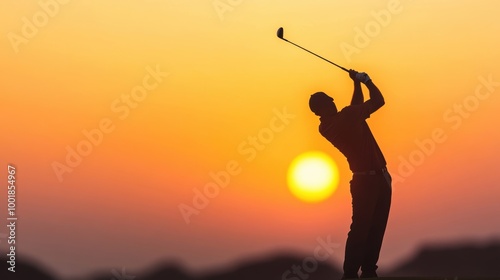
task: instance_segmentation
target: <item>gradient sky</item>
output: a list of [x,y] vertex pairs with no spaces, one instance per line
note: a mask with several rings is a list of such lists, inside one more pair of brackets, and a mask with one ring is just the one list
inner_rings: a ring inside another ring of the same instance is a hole
[[[500,237],[499,213],[500,103],[500,26],[498,1],[263,1],[216,1],[154,0],[67,1],[43,0],[39,1],[1,1],[0,6],[1,107],[0,182],[5,187],[8,162],[18,169],[18,252],[39,259],[62,275],[75,275],[109,267],[126,267],[128,271],[136,271],[160,260],[175,260],[197,270],[225,266],[246,258],[282,251],[297,251],[310,256],[319,238],[329,237],[340,246],[330,261],[340,264],[351,216],[349,187],[350,173],[344,157],[317,133],[318,119],[308,110],[307,101],[311,93],[322,90],[333,96],[340,107],[349,104],[353,83],[344,72],[276,38],[276,29],[283,25],[286,37],[347,67],[367,72],[385,95],[386,105],[368,120],[394,178],[393,205],[380,264],[387,269],[408,257],[422,244],[470,240],[482,242]],[[294,197],[286,186],[286,171],[291,161],[301,153],[317,149],[330,154],[339,167],[341,177],[338,191],[323,203],[307,204]],[[226,170],[228,163],[233,172],[229,183],[186,223],[178,207],[182,204],[193,206],[194,193],[214,181],[210,174]],[[104,122],[108,129],[85,156],[59,178],[54,171],[54,163],[65,164],[69,148],[75,150],[87,139],[83,131],[94,132]],[[138,95],[145,79],[151,89],[143,92],[139,102],[127,101],[133,92]],[[0,207],[2,222],[6,216],[6,192],[4,187]],[[266,142],[253,147],[249,138],[261,136]],[[281,124],[275,118],[284,111],[290,116]],[[162,73],[154,79],[150,72],[156,69]],[[0,239],[0,249],[6,250],[5,239]]]

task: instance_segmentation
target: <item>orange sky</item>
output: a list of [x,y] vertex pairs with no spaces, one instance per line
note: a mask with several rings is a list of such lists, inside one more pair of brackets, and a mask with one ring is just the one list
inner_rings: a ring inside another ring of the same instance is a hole
[[[310,255],[318,237],[330,237],[341,246],[331,260],[340,263],[350,220],[349,170],[345,159],[317,131],[318,120],[306,106],[310,94],[321,90],[333,95],[340,108],[348,104],[352,93],[352,81],[340,70],[276,38],[276,29],[283,25],[286,37],[346,67],[367,72],[385,95],[386,105],[368,120],[395,179],[392,211],[381,260],[382,266],[389,267],[423,243],[462,240],[483,240],[500,236],[497,220],[500,141],[498,108],[500,99],[498,2],[484,0],[479,5],[466,1],[354,1],[335,3],[331,1],[170,1],[46,1],[1,2],[0,48],[2,79],[0,84],[2,131],[0,180],[6,182],[8,162],[18,168],[19,252],[40,259],[63,275],[73,275],[111,266],[139,269],[160,259],[176,259],[195,269],[224,265],[246,257],[282,250],[297,250]],[[338,165],[341,174],[339,190],[323,203],[307,204],[292,196],[286,185],[286,169],[296,156],[311,149],[329,153]],[[215,180],[209,175],[228,169],[234,171],[227,186],[214,194],[207,205],[186,222],[178,209],[181,204],[193,206],[194,193]],[[69,149],[89,152],[70,167],[66,161]],[[94,135],[94,144],[86,147],[84,131]],[[1,217],[5,222],[6,204],[1,203]],[[253,147],[251,137],[266,140]],[[69,171],[56,174],[54,164]]]

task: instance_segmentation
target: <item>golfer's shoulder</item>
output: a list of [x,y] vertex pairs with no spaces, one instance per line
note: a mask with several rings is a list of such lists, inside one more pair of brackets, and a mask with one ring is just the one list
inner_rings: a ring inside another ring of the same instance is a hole
[[368,108],[366,103],[362,103],[364,104],[354,105],[350,105],[342,109],[339,113],[339,114],[341,117],[342,118],[354,118],[358,117],[366,112]]
[[337,113],[333,115],[325,116],[321,117],[320,121],[319,130],[321,134],[327,133],[329,131],[336,128],[341,122],[340,116],[339,113]]
[[338,118],[341,119],[349,118],[351,116],[358,110],[358,106],[360,105],[350,105],[345,107],[337,113]]

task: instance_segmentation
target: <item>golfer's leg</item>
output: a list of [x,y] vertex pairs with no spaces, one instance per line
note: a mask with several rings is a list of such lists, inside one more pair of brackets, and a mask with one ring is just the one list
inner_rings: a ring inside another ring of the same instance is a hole
[[378,201],[374,211],[373,222],[367,242],[366,248],[367,250],[362,265],[363,276],[368,277],[372,277],[376,276],[377,265],[388,219],[391,202],[391,195],[392,193],[391,186],[384,180],[374,187],[379,190]]
[[344,263],[344,275],[351,276],[357,275],[359,269],[365,257],[366,246],[369,232],[372,225],[372,220],[377,199],[376,189],[371,186],[367,176],[360,176],[354,178],[351,182],[352,205],[353,209],[352,221],[346,244],[345,258]]

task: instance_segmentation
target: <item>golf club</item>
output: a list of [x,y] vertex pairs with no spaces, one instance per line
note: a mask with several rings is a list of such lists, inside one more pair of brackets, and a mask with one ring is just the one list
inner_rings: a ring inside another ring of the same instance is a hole
[[315,53],[304,48],[299,45],[292,42],[284,38],[284,31],[283,27],[280,27],[277,31],[277,37],[283,40],[312,54],[334,65],[347,72],[349,72],[348,69],[345,68],[323,57]]

